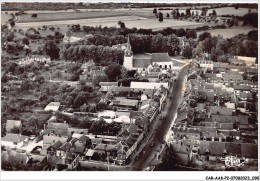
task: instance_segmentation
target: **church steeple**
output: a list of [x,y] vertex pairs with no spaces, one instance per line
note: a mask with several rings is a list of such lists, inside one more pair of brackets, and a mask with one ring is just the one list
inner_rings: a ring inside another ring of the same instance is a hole
[[124,66],[127,70],[131,70],[133,67],[133,53],[131,49],[130,38],[128,34],[127,42],[127,46],[124,53],[124,60],[123,64]]
[[125,56],[132,56],[133,53],[131,49],[130,38],[129,37],[131,36],[128,35],[127,43],[127,47],[125,51]]

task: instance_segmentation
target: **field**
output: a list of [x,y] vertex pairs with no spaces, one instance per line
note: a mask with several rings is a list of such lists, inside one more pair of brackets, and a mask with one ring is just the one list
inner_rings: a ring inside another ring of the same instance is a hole
[[11,20],[11,15],[7,14],[1,14],[1,25],[4,25],[10,18]]
[[[257,30],[257,28],[244,27],[240,26],[242,27],[236,27],[229,29],[221,29],[207,30],[206,32],[212,33],[210,34],[213,36],[215,36],[220,35],[224,37],[225,38],[231,38],[239,34],[246,34],[250,31],[255,30]],[[202,33],[201,31],[200,33]]]
[[91,26],[99,26],[101,25],[102,27],[107,26],[109,27],[114,26],[118,26],[118,21],[122,21],[125,23],[126,27],[131,28],[135,27],[138,28],[150,28],[154,30],[162,29],[168,27],[180,28],[181,27],[188,28],[200,26],[202,26],[205,24],[201,23],[184,21],[180,21],[172,19],[164,19],[164,21],[160,23],[157,19],[149,19],[137,16],[115,16],[117,17],[98,18],[86,19],[74,20],[54,21],[40,22],[16,23],[17,28],[42,27],[43,25],[50,26],[58,26],[62,25],[79,24],[82,26],[84,25]]
[[67,20],[73,20],[93,18],[108,17],[121,16],[125,15],[121,12],[111,11],[101,11],[103,12],[97,11],[86,11],[84,12],[58,12],[54,14],[55,13],[37,13],[37,18],[33,18],[32,19],[31,14],[24,14],[20,16],[21,18],[19,22],[19,23],[34,22],[52,21]]

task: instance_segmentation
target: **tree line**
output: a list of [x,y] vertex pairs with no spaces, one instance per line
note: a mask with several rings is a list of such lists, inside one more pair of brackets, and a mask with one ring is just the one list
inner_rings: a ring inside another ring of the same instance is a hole
[[[127,40],[127,38],[120,35],[111,37],[103,35],[94,35],[94,36],[84,41],[73,43],[67,43],[61,48],[60,53],[60,57],[67,60],[83,63],[93,59],[95,63],[102,65],[107,65],[111,62],[115,62],[122,65],[123,61],[124,51],[121,49],[109,47],[114,43],[125,43]],[[172,34],[168,36],[163,36],[162,34],[152,35],[130,34],[130,42],[132,47],[132,51],[135,53],[149,52],[153,53],[160,52],[167,52],[171,55],[178,55],[180,51],[179,43],[179,39],[176,35]]]

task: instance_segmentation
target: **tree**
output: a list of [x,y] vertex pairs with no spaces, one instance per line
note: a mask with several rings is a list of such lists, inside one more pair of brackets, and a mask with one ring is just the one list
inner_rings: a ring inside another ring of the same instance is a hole
[[118,79],[118,77],[121,73],[121,66],[119,64],[115,63],[112,63],[114,64],[110,64],[106,69],[105,72],[109,79],[109,80],[114,81]]
[[157,9],[155,7],[153,10],[154,15],[155,14],[157,14]]
[[186,10],[186,16],[191,16],[191,9],[189,8],[187,9]]
[[109,80],[107,75],[105,74],[101,74],[96,76],[95,76],[92,81],[92,83],[94,86],[98,86],[100,82],[108,82]]
[[29,45],[29,41],[28,38],[24,37],[26,38],[23,38],[22,43],[26,45]]
[[201,14],[201,16],[206,16],[208,11],[209,10],[205,7],[203,7],[201,11],[202,11]]
[[38,76],[35,78],[35,82],[39,83],[40,84],[44,83],[45,81],[44,77],[42,76]]
[[182,54],[183,56],[184,57],[189,59],[192,58],[192,53],[193,49],[189,46],[186,46],[184,49]]
[[31,88],[31,84],[29,80],[22,80],[21,87],[20,87],[22,91],[29,91]]
[[44,44],[43,49],[44,53],[49,56],[50,56],[51,60],[58,59],[59,57],[59,53],[60,49],[57,44],[53,41],[48,41]]
[[33,18],[37,18],[37,14],[35,13],[30,16]]
[[256,29],[258,26],[258,13],[250,13],[246,14],[243,18],[243,26],[247,25],[248,24],[254,26]]
[[217,16],[216,10],[213,10],[212,12],[212,16]]
[[163,13],[159,12],[159,22],[163,22]]
[[121,21],[118,21],[118,25],[120,25],[120,28],[126,28],[125,23]]
[[210,36],[212,35],[208,32],[203,32],[203,33],[199,35],[199,41],[203,41],[204,40]]
[[15,26],[15,22],[13,21],[11,21],[10,24],[12,27]]
[[187,30],[186,33],[186,38],[190,38],[194,39],[197,38],[197,34],[195,30],[193,29],[189,30]]

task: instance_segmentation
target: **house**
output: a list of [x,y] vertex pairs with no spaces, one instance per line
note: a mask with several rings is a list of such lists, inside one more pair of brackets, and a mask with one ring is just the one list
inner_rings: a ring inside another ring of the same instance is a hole
[[99,91],[104,92],[108,92],[108,90],[112,87],[117,87],[118,86],[118,82],[101,82],[98,84],[102,87],[99,89]]
[[50,145],[58,141],[62,141],[60,142],[63,143],[67,141],[69,137],[69,133],[68,129],[69,127],[67,123],[62,123],[48,122],[48,124],[45,128],[43,132],[43,141],[44,145]]
[[138,100],[129,99],[121,98],[119,99],[117,96],[116,100],[111,100],[111,101],[110,105],[117,109],[118,110],[138,110]]
[[44,110],[47,111],[58,111],[60,106],[60,102],[50,102],[45,108]]
[[55,156],[48,156],[47,159],[48,164],[55,168],[59,171],[64,170],[76,170],[74,169],[78,166],[79,160],[79,156],[74,154],[70,152],[69,152],[62,156],[63,157]]
[[27,142],[28,142],[28,137],[23,135],[19,134],[8,133],[7,135],[3,137],[1,141],[1,145],[5,147],[15,148],[19,149],[20,148]]
[[19,153],[13,150],[5,150],[7,151],[2,151],[1,154],[1,158],[2,162],[5,161],[9,163],[13,166],[22,165],[26,165],[29,161],[30,160],[29,156],[25,153]]
[[213,61],[211,60],[204,60],[200,61],[200,64],[199,64],[201,68],[207,68],[213,70]]
[[6,131],[7,133],[12,132],[13,129],[17,129],[21,131],[22,128],[22,124],[20,120],[7,120],[6,127]]
[[43,63],[47,64],[51,63],[51,60],[49,56],[43,55],[30,55],[25,58],[22,58],[21,61],[18,62],[19,65],[23,66],[28,65],[35,62]]
[[233,112],[233,110],[234,109],[225,107],[219,106],[207,106],[207,112],[211,115],[216,114],[221,115],[232,116]]
[[83,74],[90,71],[90,69],[95,65],[95,61],[94,63],[93,59],[92,59],[87,62],[82,64],[81,69],[82,71],[83,69]]

